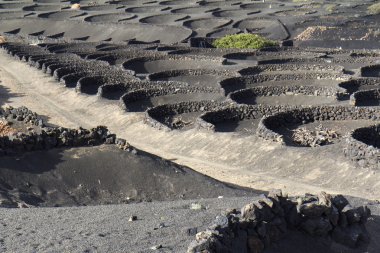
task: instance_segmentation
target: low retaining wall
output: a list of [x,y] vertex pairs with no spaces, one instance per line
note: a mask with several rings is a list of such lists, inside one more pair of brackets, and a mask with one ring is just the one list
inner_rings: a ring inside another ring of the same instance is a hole
[[71,42],[67,43],[46,43],[41,45],[41,47],[46,48],[49,52],[56,53],[69,53],[74,51],[77,52],[83,51],[94,50],[99,46],[100,46],[105,42],[88,42],[84,43],[76,42]]
[[106,127],[100,126],[89,130],[81,128],[75,129],[71,129],[60,127],[45,127],[42,119],[35,113],[24,107],[17,108],[9,107],[5,109],[0,109],[0,116],[9,121],[15,120],[22,121],[26,124],[39,126],[41,129],[40,133],[34,132],[19,132],[15,134],[0,137],[0,155],[9,155],[28,151],[45,150],[62,147],[70,147],[91,146],[103,144],[115,144],[120,148],[124,150],[131,151],[135,150],[124,139],[116,138],[116,135],[110,133]]
[[[239,77],[234,77],[225,79],[219,82],[220,86],[224,89],[226,94],[236,91],[241,89],[250,88],[249,86],[258,86],[258,84],[271,81],[292,81],[316,79],[342,80],[349,77],[344,75],[339,74],[327,73],[299,73],[285,74],[279,73],[275,74],[271,73],[262,73],[254,75],[246,75]],[[345,93],[346,91],[341,88],[337,88],[338,91]]]
[[33,54],[27,53],[29,54],[24,55],[22,60],[28,62],[29,65],[34,66],[38,60],[50,58],[55,58],[55,55],[49,53],[39,52],[39,53],[35,55]]
[[212,45],[215,40],[215,38],[201,37],[198,37],[194,38],[190,38],[189,41],[189,45],[190,47],[203,48],[214,48],[214,46]]
[[363,77],[380,77],[380,64],[376,64],[376,65],[365,66],[365,67],[360,68],[360,75]]
[[[330,58],[322,57],[326,54],[322,54],[318,57],[312,58],[307,57],[303,58],[301,57],[297,57],[297,53],[292,54],[294,55],[288,55],[291,57],[278,58],[274,59],[260,60],[259,59],[258,64],[300,64],[298,65],[305,64],[332,64],[330,63],[337,64],[342,64],[348,62],[358,62],[353,59],[351,61],[334,58]],[[361,62],[366,62],[364,61],[358,61]],[[342,69],[343,71],[343,67],[341,67]]]
[[24,58],[28,58],[30,54],[31,55],[45,54],[49,54],[49,52],[47,52],[39,47],[34,47],[26,44],[18,43],[11,43],[7,42],[9,43],[2,43],[0,47],[4,48],[8,54],[12,55],[12,56],[16,57],[20,60]]
[[175,104],[166,104],[158,106],[148,109],[145,113],[145,123],[155,128],[170,131],[172,128],[163,123],[163,119],[167,116],[171,116],[185,113],[198,112],[204,112],[213,110],[216,108],[222,107],[226,104],[223,103],[207,101],[189,101],[187,102],[183,102]]
[[379,86],[380,89],[380,80],[375,78],[360,78],[358,79],[353,79],[339,83],[338,86],[346,90],[348,94],[351,94],[357,91],[358,91],[359,88],[363,86]]
[[217,57],[202,55],[181,55],[167,54],[157,53],[157,55],[133,58],[125,61],[122,65],[124,69],[129,70],[131,70],[129,66],[134,66],[135,63],[140,62],[146,62],[160,60],[186,61],[193,60],[200,62],[218,63],[223,64],[227,60],[221,57]]
[[[56,54],[48,52],[47,50],[41,47],[34,46],[15,43],[6,43],[1,46],[6,49],[9,54],[19,54],[24,59],[28,59],[29,64],[46,72],[49,66],[53,64],[56,68],[60,64],[60,68],[68,68],[73,70],[73,72],[85,72],[89,75],[109,76],[110,79],[119,79],[123,80],[128,79],[135,79],[133,71],[123,70],[110,65],[105,62],[99,61],[88,61],[81,58],[78,55],[66,53]],[[48,73],[54,75],[54,71],[52,70]]]
[[113,83],[111,79],[110,81],[110,78],[103,76],[87,76],[79,79],[75,88],[76,92],[81,93],[89,93],[88,90],[90,89],[97,90],[93,92],[89,92],[92,93],[96,93],[96,92],[100,86],[106,84]]
[[324,65],[318,64],[272,64],[266,63],[261,65],[259,61],[259,65],[257,66],[250,67],[240,70],[239,73],[243,75],[251,75],[258,74],[262,72],[281,71],[300,71],[321,72],[329,72],[339,74],[343,73],[344,68],[342,66],[323,64]]
[[216,110],[204,113],[203,115],[199,117],[197,124],[199,128],[215,131],[215,124],[220,123],[226,121],[239,121],[253,119],[257,119],[262,117],[266,115],[271,115],[275,113],[287,110],[294,108],[294,106],[278,105],[274,106],[264,105],[237,105],[232,103],[222,108],[216,109]]
[[347,137],[346,142],[346,146],[344,150],[345,156],[349,158],[360,166],[363,167],[367,167],[371,169],[378,170],[380,169],[380,125],[379,124],[369,127],[359,128],[355,130]]
[[136,83],[139,79],[126,75],[117,75],[117,73],[113,73],[112,71],[108,72],[100,71],[94,72],[85,72],[90,74],[87,76],[79,79],[76,86],[76,91],[79,92],[84,92],[87,88],[96,87],[96,91],[95,91],[90,94],[96,94],[99,87],[105,84],[116,84],[132,82],[136,81]]
[[225,91],[225,93],[226,95],[234,91],[243,89],[248,88],[247,85],[258,83],[256,80],[256,76],[245,76],[243,77],[233,77],[225,79],[219,82],[219,84]]
[[98,89],[98,91],[97,96],[105,98],[108,98],[110,94],[114,93],[116,92],[121,93],[120,97],[125,93],[135,90],[144,89],[167,88],[185,88],[190,86],[186,83],[182,82],[170,81],[148,81],[128,80],[127,82],[119,84],[107,84],[101,85]]
[[87,74],[86,72],[77,72],[75,73],[67,74],[63,76],[59,79],[59,82],[63,85],[67,87],[74,88],[76,87],[78,80],[88,75]]
[[282,143],[285,143],[284,138],[282,135],[276,132],[279,128],[283,128],[299,124],[304,124],[316,121],[337,120],[380,120],[380,110],[373,108],[359,108],[355,107],[333,106],[314,106],[312,107],[307,107],[297,108],[293,110],[275,114],[271,116],[267,116],[262,118],[256,131],[257,135],[265,139]]
[[379,105],[380,99],[380,89],[371,89],[373,90],[358,91],[353,93],[350,97],[350,104],[354,106],[366,106],[370,105],[371,101],[375,103],[372,105]]
[[92,54],[88,54],[85,59],[95,59],[99,61],[104,61],[109,63],[110,64],[114,64],[116,61],[121,62],[130,59],[143,56],[146,57],[153,56],[158,53],[154,52],[156,51],[139,50],[136,48],[127,48],[123,49],[115,49],[111,51],[97,51]]
[[[224,56],[225,58],[230,59],[244,60],[248,57],[277,57],[281,60],[282,58],[287,59],[292,59],[291,56],[297,57],[303,59],[317,59],[321,57],[326,55],[326,53],[312,52],[307,51],[307,49],[301,50],[297,50],[297,48],[281,47],[279,48],[267,49],[263,49],[255,51],[247,52],[237,52],[226,54]],[[259,62],[263,62],[264,64],[264,60],[259,60]],[[320,63],[325,63],[321,61]]]
[[349,77],[343,74],[329,73],[322,72],[300,73],[273,73],[267,72],[269,73],[262,73],[255,75],[255,78],[257,82],[278,81],[283,80],[281,81],[288,80],[293,80],[324,79],[328,79],[341,80]]
[[[78,71],[74,68],[65,66],[66,67],[62,67],[55,69],[53,73],[53,78],[54,76],[55,80],[60,81],[62,77],[70,74],[75,73],[75,74],[82,71]],[[84,73],[83,71],[82,73]]]
[[238,103],[245,98],[250,98],[260,96],[271,96],[290,95],[294,95],[301,94],[311,96],[320,96],[337,97],[339,92],[338,91],[339,88],[330,87],[326,86],[300,86],[297,85],[293,86],[261,86],[252,88],[244,89],[232,92],[227,96]]
[[158,80],[164,78],[174,77],[181,76],[197,76],[206,75],[227,76],[240,76],[236,71],[226,70],[221,70],[223,71],[212,69],[187,69],[183,70],[174,70],[164,71],[150,74],[146,77],[150,80]]
[[11,108],[1,109],[0,114],[3,117],[8,120],[13,120],[22,121],[28,124],[38,125],[41,129],[41,133],[31,132],[25,133],[21,132],[8,136],[0,137],[0,154],[5,155],[27,151],[40,150],[45,150],[58,147],[72,147],[92,145],[98,145],[107,142],[107,143],[112,141],[108,138],[112,138],[114,143],[115,136],[109,133],[106,127],[101,126],[88,130],[80,128],[78,129],[69,129],[60,127],[54,128],[44,128],[44,122],[37,114],[32,112],[25,107],[15,108],[9,107]]
[[54,78],[54,71],[60,68],[66,67],[67,66],[61,63],[55,63],[57,64],[53,64],[47,65],[46,69],[46,73],[53,76]]
[[163,88],[143,89],[141,89],[129,92],[123,95],[120,99],[120,104],[121,108],[127,111],[128,111],[128,104],[138,101],[144,100],[153,97],[168,95],[182,94],[203,93],[218,93],[219,91],[212,88],[202,87],[188,87],[184,88],[172,87],[167,87]]
[[261,253],[286,236],[293,231],[299,231],[305,233],[305,235],[316,237],[322,237],[351,248],[355,248],[361,243],[369,244],[370,237],[365,227],[367,220],[371,215],[370,211],[366,206],[352,207],[347,200],[341,195],[332,196],[322,191],[318,196],[309,194],[303,196],[291,198],[283,195],[281,191],[271,191],[268,196],[264,196],[259,200],[246,205],[239,211],[235,209],[226,212],[216,217],[213,223],[204,231],[197,233],[195,240],[191,242],[186,253],[208,252],[211,253],[226,253],[235,252],[248,253],[250,252]]

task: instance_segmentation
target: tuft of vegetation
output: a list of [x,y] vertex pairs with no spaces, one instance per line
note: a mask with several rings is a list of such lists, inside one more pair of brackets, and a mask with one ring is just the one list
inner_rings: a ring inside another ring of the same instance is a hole
[[275,41],[273,41],[256,34],[250,34],[246,33],[248,34],[242,34],[228,35],[224,37],[218,39],[213,42],[213,46],[217,48],[228,48],[249,49],[260,49],[266,47],[271,47],[276,46],[279,44]]
[[7,42],[7,41],[6,37],[2,36],[0,36],[0,44],[3,44]]
[[71,5],[71,9],[75,10],[79,10],[80,8],[80,4],[79,3],[75,3]]
[[330,12],[334,12],[336,10],[337,6],[336,4],[327,4],[324,6],[326,11]]
[[370,5],[368,8],[368,13],[371,14],[375,14],[373,15],[380,14],[380,3],[375,3],[377,4]]

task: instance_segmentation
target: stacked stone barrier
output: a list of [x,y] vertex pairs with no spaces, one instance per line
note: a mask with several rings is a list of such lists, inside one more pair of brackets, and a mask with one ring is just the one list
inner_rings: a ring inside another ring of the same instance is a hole
[[49,74],[53,75],[56,79],[61,77],[54,72],[58,69],[63,68],[67,70],[64,74],[68,74],[67,71],[71,71],[73,72],[71,73],[82,72],[89,76],[100,75],[105,75],[113,79],[134,79],[134,72],[129,70],[125,70],[112,66],[105,62],[101,61],[91,61],[83,59],[77,55],[68,53],[53,54],[41,47],[14,43],[8,43],[0,45],[10,54],[15,55],[19,58],[25,59],[30,65],[42,70],[45,73],[48,69],[49,65],[54,65],[56,69],[48,71]]
[[291,95],[296,95],[300,94],[310,96],[319,96],[334,97],[336,98],[342,93],[338,92],[338,88],[325,86],[305,86],[296,85],[292,86],[261,86],[245,89],[238,90],[230,93],[228,96],[231,99],[239,103],[246,98],[252,98],[260,96],[270,96]]
[[346,146],[344,150],[345,156],[357,163],[360,167],[364,167],[369,168],[375,170],[380,170],[380,125],[378,124],[372,126],[355,129],[346,139]]
[[248,57],[280,57],[279,59],[285,58],[289,60],[291,56],[296,56],[303,59],[305,58],[307,59],[311,58],[310,59],[322,57],[326,55],[326,53],[310,52],[305,49],[305,50],[300,51],[295,48],[292,48],[292,50],[285,50],[287,49],[285,48],[280,48],[282,49],[286,49],[281,51],[276,50],[278,51],[259,50],[251,52],[237,52],[225,54],[224,57],[228,59],[244,60]]
[[371,102],[375,102],[374,105],[379,105],[380,99],[380,89],[373,89],[369,90],[366,90],[354,92],[350,97],[350,104],[354,106],[365,106],[369,104]]
[[96,75],[92,76],[87,76],[83,77],[78,80],[75,88],[76,92],[81,93],[86,93],[88,89],[89,88],[93,87],[95,91],[92,93],[96,94],[98,90],[99,87],[106,84],[117,84],[122,83],[128,81],[128,78],[127,80],[122,78],[116,78],[112,76],[106,75]]
[[[256,62],[259,64],[286,64],[290,63],[297,64],[343,64],[352,63],[375,64],[380,54],[370,50],[341,50],[322,48],[308,48],[286,47],[274,47],[272,48],[266,48],[250,52],[244,52],[244,51],[225,54],[224,57],[228,59],[232,59],[243,60],[248,58],[257,59],[258,57],[262,58]],[[351,57],[344,58],[330,57],[339,54],[346,54]]]
[[266,115],[271,115],[283,111],[289,110],[296,107],[292,106],[282,105],[275,105],[271,106],[267,105],[250,105],[230,103],[224,106],[224,107],[216,109],[213,111],[207,112],[200,116],[197,122],[198,128],[213,131],[215,131],[215,125],[225,121],[240,121],[254,119],[259,119]]
[[223,76],[227,77],[240,76],[236,71],[226,70],[205,69],[204,69],[186,69],[182,70],[171,70],[153,73],[149,74],[147,77],[148,80],[159,80],[163,78],[167,78],[181,76],[195,76],[208,75]]
[[376,77],[380,78],[380,64],[373,64],[375,65],[371,65],[360,68],[360,75],[363,77]]
[[[219,82],[219,85],[224,89],[226,94],[242,89],[249,88],[253,86],[262,86],[261,83],[273,81],[286,81],[309,80],[321,79],[324,80],[347,80],[349,77],[341,74],[329,73],[294,73],[290,74],[286,73],[263,73],[251,75],[248,72],[243,75],[244,76],[227,78]],[[346,89],[338,87],[336,88],[339,93],[346,93]]]
[[310,106],[308,107],[301,107],[272,115],[263,117],[260,121],[256,132],[258,136],[268,140],[279,142],[283,144],[285,143],[284,137],[276,132],[281,128],[285,128],[296,125],[305,124],[316,121],[339,120],[371,120],[375,121],[380,119],[380,109],[364,107],[360,108],[356,107],[332,106]]
[[287,235],[295,231],[303,233],[307,236],[320,237],[326,240],[332,241],[350,248],[356,248],[363,244],[368,244],[370,239],[369,234],[366,229],[365,225],[372,212],[366,206],[354,207],[350,205],[347,199],[341,195],[333,196],[323,192],[317,195],[307,194],[297,197],[289,197],[285,195],[279,190],[273,190],[267,196],[263,196],[258,200],[244,206],[241,210],[231,209],[217,216],[210,226],[204,231],[197,233],[194,240],[188,245],[187,253],[196,253],[200,252],[217,253],[231,253],[235,252],[248,253],[261,253],[282,239],[286,239]]
[[185,113],[199,112],[203,112],[215,110],[216,108],[220,108],[224,107],[227,103],[220,102],[204,101],[188,101],[186,102],[182,102],[174,104],[166,104],[150,108],[145,112],[145,118],[144,122],[149,125],[155,128],[164,130],[169,131],[173,129],[172,127],[165,124],[164,121],[165,117],[177,115]]
[[182,94],[205,93],[213,93],[217,94],[221,92],[217,89],[205,87],[188,87],[184,88],[174,87],[164,87],[166,88],[161,88],[141,89],[132,91],[125,94],[120,98],[120,105],[122,109],[128,111],[128,104],[133,103],[137,101],[145,100],[154,97],[168,95]]
[[88,76],[88,73],[84,72],[75,72],[73,73],[69,73],[65,74],[59,78],[59,83],[66,87],[71,88],[75,88],[77,84],[78,80],[79,80],[84,77]]
[[54,53],[68,53],[81,52],[96,51],[97,48],[105,44],[101,42],[90,42],[82,43],[70,42],[68,43],[46,43],[40,44],[41,47],[46,48],[49,52]]
[[127,143],[124,139],[116,138],[116,135],[111,133],[105,126],[98,126],[89,130],[83,128],[73,129],[58,127],[46,127],[44,121],[35,113],[24,107],[16,108],[8,107],[4,109],[0,108],[0,117],[9,122],[16,121],[23,122],[27,127],[32,125],[40,127],[38,131],[18,132],[13,134],[2,136],[0,138],[0,155],[11,155],[29,151],[46,150],[65,147],[75,147],[92,146],[104,144],[115,144],[121,149],[129,151],[133,151],[135,149]]
[[185,61],[194,60],[201,62],[213,63],[224,64],[226,61],[226,59],[219,57],[200,55],[178,55],[157,53],[156,55],[150,56],[139,57],[130,59],[124,62],[122,65],[124,69],[130,70],[130,67],[139,62],[143,62],[161,60]]
[[129,48],[130,49],[118,50],[99,52],[98,50],[97,52],[92,54],[88,54],[86,57],[87,60],[92,59],[94,59],[98,61],[104,61],[112,65],[114,65],[117,60],[119,62],[118,65],[122,62],[124,62],[130,59],[143,56],[151,56],[155,54],[155,52],[151,51],[133,49]]
[[323,72],[319,73],[294,73],[290,74],[284,73],[276,73],[278,74],[267,72],[269,73],[261,73],[257,75],[255,75],[255,81],[259,83],[261,82],[276,81],[284,81],[289,80],[287,81],[296,80],[294,81],[301,80],[316,80],[314,79],[321,80],[344,80],[350,77],[348,76],[343,74],[327,73]]
[[379,86],[380,88],[380,80],[375,78],[359,78],[357,79],[352,79],[339,83],[338,86],[347,90],[348,93],[351,94],[356,91],[359,90],[360,87],[368,87]]
[[169,88],[179,88],[183,89],[184,88],[189,87],[188,83],[175,81],[149,81],[131,80],[124,83],[116,84],[107,84],[101,85],[98,89],[97,97],[108,98],[110,94],[115,92],[122,93],[121,95],[123,95],[128,92],[141,89],[146,89]]
[[319,57],[313,58],[299,58],[295,56],[297,55],[292,55],[295,57],[270,59],[258,60],[258,64],[297,64],[299,65],[304,64],[326,64],[324,65],[331,64],[341,64],[341,65],[345,64],[360,63],[364,64],[374,62],[376,61],[375,58],[357,57],[351,57],[346,59],[338,58],[333,58],[325,57],[328,55],[324,55]]
[[284,71],[292,71],[313,72],[326,72],[339,74],[343,73],[344,68],[342,66],[323,64],[273,64],[267,63],[263,64],[262,65],[260,61],[258,66],[249,67],[239,71],[242,75],[251,75],[258,74],[263,72]]

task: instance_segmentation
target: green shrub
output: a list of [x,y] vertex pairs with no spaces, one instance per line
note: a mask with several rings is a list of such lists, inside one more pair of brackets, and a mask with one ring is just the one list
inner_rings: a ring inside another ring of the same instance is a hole
[[224,37],[218,39],[213,42],[213,46],[217,48],[228,48],[249,49],[258,49],[262,48],[267,47],[277,46],[279,44],[277,42],[267,39],[259,35],[255,34],[237,34],[233,35],[228,35]]
[[368,13],[371,14],[376,14],[374,15],[379,14],[380,14],[380,3],[375,3],[377,4],[374,4],[368,7]]
[[331,12],[335,11],[337,6],[336,4],[327,4],[324,6],[326,11]]

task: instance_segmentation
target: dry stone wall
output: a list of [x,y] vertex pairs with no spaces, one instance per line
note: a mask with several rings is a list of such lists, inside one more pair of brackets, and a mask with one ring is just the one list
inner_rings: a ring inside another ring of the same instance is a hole
[[120,148],[125,150],[132,151],[133,149],[124,139],[116,138],[116,135],[111,133],[105,126],[98,126],[89,130],[81,128],[75,129],[71,129],[60,127],[45,127],[44,120],[35,113],[24,107],[17,108],[9,107],[4,109],[0,109],[0,117],[9,122],[16,121],[22,122],[27,125],[34,125],[39,127],[40,131],[25,131],[3,136],[0,137],[0,155],[10,155],[28,151],[45,150],[62,147],[70,147],[91,146],[103,144],[115,144]]
[[[167,116],[171,116],[185,113],[198,112],[203,112],[215,110],[217,108],[221,108],[227,104],[224,103],[208,101],[189,101],[187,102],[182,102],[174,104],[167,104],[154,107],[147,110],[145,114],[145,122],[151,126],[160,129],[167,130],[171,130],[170,127],[163,123],[163,119]],[[199,119],[196,120],[199,121]]]
[[361,106],[370,104],[371,102],[375,104],[377,106],[380,101],[380,89],[371,89],[373,90],[358,91],[354,93],[350,96],[350,104],[354,106]]
[[345,156],[349,158],[360,166],[365,167],[376,170],[380,170],[380,125],[378,124],[373,126],[361,128],[356,129],[350,134],[346,140],[346,146],[344,150]]
[[303,86],[296,85],[292,86],[262,86],[246,89],[236,91],[229,94],[229,97],[233,100],[238,102],[244,98],[248,98],[260,96],[270,96],[291,95],[295,95],[299,94],[313,96],[321,96],[338,97],[338,89],[333,87],[317,86]]
[[315,107],[304,107],[295,109],[290,111],[282,112],[269,116],[263,117],[260,122],[256,132],[259,136],[265,139],[283,143],[285,143],[282,135],[276,132],[281,128],[292,126],[300,124],[304,124],[316,121],[337,120],[380,120],[380,110],[373,108],[369,108],[365,107],[361,108],[355,107],[333,106],[317,106]]
[[341,195],[332,196],[322,191],[319,195],[306,194],[306,195],[292,198],[285,195],[279,190],[272,191],[257,201],[247,204],[240,210],[233,209],[219,215],[207,229],[196,234],[195,240],[191,242],[186,253],[196,253],[200,252],[217,253],[232,253],[236,252],[247,253],[261,253],[275,243],[284,238],[293,231],[299,231],[309,236],[319,237],[323,237],[350,248],[354,248],[363,243],[368,243],[370,239],[367,231],[365,225],[371,214],[370,210],[365,206],[361,206],[356,208],[351,206],[346,198]]

